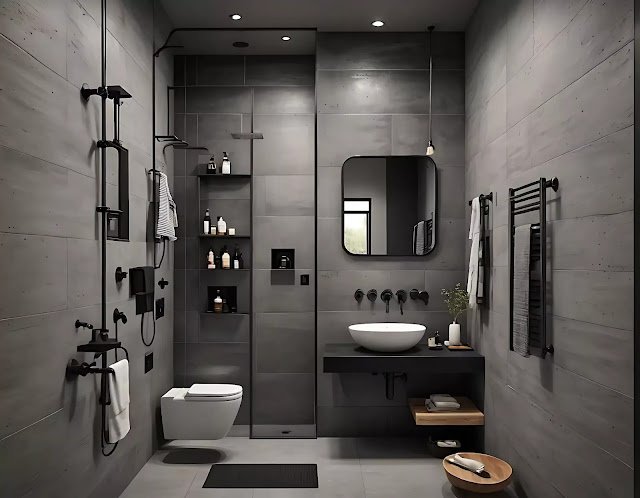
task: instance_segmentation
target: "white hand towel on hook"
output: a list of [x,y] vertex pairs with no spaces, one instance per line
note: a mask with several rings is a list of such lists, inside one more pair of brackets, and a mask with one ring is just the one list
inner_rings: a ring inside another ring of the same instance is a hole
[[128,360],[124,359],[109,366],[115,372],[107,374],[109,377],[108,387],[111,404],[107,406],[107,418],[109,442],[114,443],[124,438],[130,430],[129,409],[130,400],[129,395],[129,364]]
[[177,209],[170,192],[168,184],[168,179],[166,174],[158,172],[159,179],[158,180],[159,184],[158,189],[159,194],[158,203],[158,222],[156,232],[158,236],[168,237],[166,238],[171,241],[176,241],[175,230],[177,223]]
[[479,247],[480,225],[480,202],[479,197],[475,197],[472,201],[472,209],[469,234],[469,239],[472,241],[469,264],[469,270],[467,286],[467,291],[469,295],[469,304],[470,308],[475,308],[477,304],[478,274],[479,270]]

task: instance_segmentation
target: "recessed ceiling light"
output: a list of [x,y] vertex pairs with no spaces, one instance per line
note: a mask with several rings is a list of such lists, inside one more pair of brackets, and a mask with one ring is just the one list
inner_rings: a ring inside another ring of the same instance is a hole
[[289,36],[285,36],[287,35],[283,36],[280,38],[284,41],[290,41],[291,39],[291,37]]
[[380,27],[384,26],[385,23],[381,20],[375,20],[370,24],[375,27]]
[[242,19],[242,16],[239,14],[233,14],[229,16],[231,19],[236,21]]
[[237,41],[232,43],[233,47],[240,48],[245,48],[249,47],[249,43],[242,41]]

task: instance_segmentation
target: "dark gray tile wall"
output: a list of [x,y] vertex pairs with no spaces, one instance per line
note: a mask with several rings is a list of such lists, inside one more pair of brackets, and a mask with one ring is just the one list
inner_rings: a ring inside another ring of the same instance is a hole
[[[563,2],[493,0],[481,3],[467,31],[466,74],[466,198],[491,191],[495,194],[490,217],[492,256],[490,307],[470,316],[471,338],[487,359],[485,415],[487,422],[485,430],[487,451],[511,461],[518,483],[529,496],[633,496],[633,227],[633,4],[630,0]],[[561,188],[548,205],[549,230],[551,335],[556,354],[546,359],[524,358],[509,351],[509,311],[507,189],[542,177],[558,176]]]
[[[91,355],[76,354],[76,346],[89,340],[88,332],[74,328],[76,318],[100,326],[100,246],[95,208],[99,203],[99,155],[94,147],[100,131],[100,106],[98,98],[85,104],[80,97],[80,87],[85,82],[92,86],[100,83],[100,2],[59,0],[35,3],[21,0],[4,5],[0,12],[0,149],[0,299],[0,462],[2,496],[118,496],[157,448],[156,416],[161,395],[173,385],[173,284],[156,294],[165,298],[165,318],[158,319],[156,339],[151,348],[142,346],[134,302],[129,297],[128,280],[117,287],[112,277],[117,266],[130,267],[152,264],[152,246],[146,242],[147,203],[151,200],[145,168],[151,168],[151,67],[153,43],[165,38],[169,27],[165,14],[151,1],[123,0],[108,3],[108,84],[120,84],[134,96],[121,109],[121,138],[130,152],[130,242],[107,242],[108,316],[116,306],[130,318],[126,325],[119,324],[119,336],[130,354],[131,431],[109,459],[100,455],[98,389],[94,378],[86,377],[73,382],[65,382],[65,367],[70,358],[92,361]],[[173,60],[161,57],[156,68],[156,83],[161,87],[171,82]],[[173,280],[173,247],[169,244],[165,261],[153,280]],[[157,166],[173,178],[173,161],[157,149]],[[116,189],[115,166],[110,160],[107,180],[110,201]],[[144,353],[154,351],[154,370],[144,375]],[[157,103],[158,116],[166,116],[166,100],[161,95]]]
[[[288,429],[290,436],[315,434],[315,226],[315,122],[314,57],[241,57],[189,56],[176,58],[175,84],[188,84],[176,90],[176,133],[184,135],[190,144],[205,145],[220,159],[223,151],[229,152],[234,173],[251,173],[251,145],[249,141],[232,140],[230,132],[252,130],[264,133],[264,139],[255,141],[253,147],[253,179],[219,182],[202,180],[198,201],[196,174],[209,157],[200,152],[176,151],[176,195],[187,207],[181,218],[185,225],[184,237],[176,245],[175,281],[179,283],[174,351],[176,364],[175,377],[177,385],[189,385],[194,382],[231,382],[243,385],[245,391],[241,410],[236,422],[236,432],[245,433],[251,421],[253,436],[279,436]],[[212,208],[212,216],[222,215],[239,233],[252,234],[253,254],[247,241],[242,247],[246,266],[253,271],[233,274],[208,273],[203,269],[209,242],[198,239],[205,207]],[[249,316],[212,316],[199,313],[206,307],[206,289],[208,285],[238,285],[239,312],[252,313],[253,332]],[[271,248],[294,248],[296,267],[292,283],[285,285],[281,273],[271,273]],[[310,286],[300,286],[300,274],[310,274]],[[253,308],[249,297],[253,287]]]
[[[439,238],[436,250],[425,258],[358,258],[344,253],[341,242],[341,165],[351,155],[424,154],[427,140],[428,49],[425,33],[380,34],[358,33],[319,33],[317,59],[318,156],[317,179],[317,232],[318,328],[317,332],[318,436],[349,436],[383,434],[405,434],[413,432],[412,421],[406,405],[406,394],[424,395],[429,389],[424,379],[411,378],[392,401],[386,401],[382,376],[325,374],[322,370],[322,354],[326,343],[351,341],[347,328],[352,323],[376,321],[414,321],[427,324],[430,334],[437,330],[446,338],[449,318],[440,298],[440,289],[464,281],[464,243],[465,237],[464,206],[464,76],[464,33],[437,33],[433,35],[434,74],[433,107],[433,125],[436,154],[434,158],[439,170]],[[372,306],[368,302],[358,305],[352,296],[356,289],[377,288],[379,292],[388,287],[394,290],[416,288],[428,290],[432,298],[428,307],[409,301],[405,314],[401,316],[396,304],[388,316],[379,300]]]

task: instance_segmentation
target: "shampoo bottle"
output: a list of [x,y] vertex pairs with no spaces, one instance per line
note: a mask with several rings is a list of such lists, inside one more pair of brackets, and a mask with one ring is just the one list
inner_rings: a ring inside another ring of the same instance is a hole
[[214,300],[214,312],[217,313],[222,313],[223,303],[223,302],[222,298],[220,294],[220,290],[217,290],[217,295]]
[[227,175],[231,174],[231,168],[230,161],[228,157],[226,152],[223,152],[223,157],[221,169],[222,170],[222,174]]
[[223,247],[222,256],[222,268],[225,269],[230,269],[231,265],[231,260],[229,252],[227,250],[226,246]]
[[233,259],[233,268],[236,269],[240,269],[242,268],[241,263],[241,254],[239,250],[238,246],[236,246]]
[[217,234],[220,235],[225,235],[227,231],[227,225],[223,217],[219,217],[217,224]]
[[210,269],[214,269],[216,268],[215,263],[215,256],[212,248],[210,248],[208,252],[207,261],[207,268]]
[[210,235],[211,227],[211,219],[209,209],[206,209],[203,224],[203,233],[208,235],[209,233]]
[[217,172],[217,164],[216,166],[214,155],[212,155],[207,165],[207,174],[216,174]]

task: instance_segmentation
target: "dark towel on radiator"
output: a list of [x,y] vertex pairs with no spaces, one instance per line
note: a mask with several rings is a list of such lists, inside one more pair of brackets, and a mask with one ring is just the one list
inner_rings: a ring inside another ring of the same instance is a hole
[[513,350],[526,357],[530,355],[529,344],[530,335],[529,332],[529,313],[530,275],[531,253],[531,224],[516,227],[514,239],[513,306],[512,342]]

